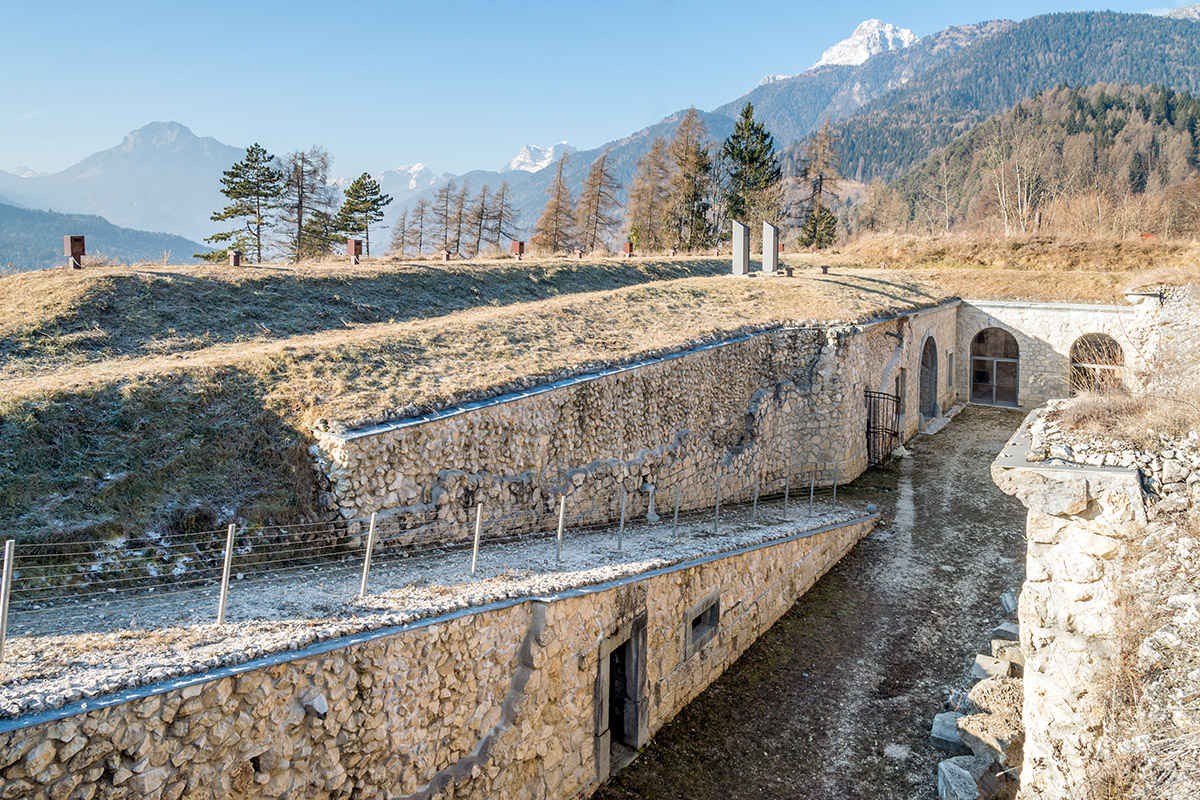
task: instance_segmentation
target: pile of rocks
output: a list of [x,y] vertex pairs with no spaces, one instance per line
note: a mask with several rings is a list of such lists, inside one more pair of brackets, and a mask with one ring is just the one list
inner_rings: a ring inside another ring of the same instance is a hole
[[952,754],[938,765],[938,800],[1010,800],[1016,796],[1023,752],[1024,734],[1022,719],[1023,691],[1022,681],[1023,659],[1018,641],[1018,625],[1011,620],[1017,609],[1016,591],[1007,591],[1001,598],[1001,604],[1010,619],[993,629],[990,653],[977,654],[969,676],[977,682],[968,692],[950,692],[946,702],[947,710],[935,716],[931,731],[932,744]]
[[1048,402],[1047,409],[1029,427],[1031,441],[1027,458],[1031,461],[1057,460],[1098,467],[1119,467],[1138,470],[1142,477],[1143,487],[1159,501],[1151,506],[1153,512],[1160,513],[1186,510],[1200,503],[1200,433],[1192,431],[1185,437],[1173,437],[1158,433],[1159,446],[1154,449],[1135,447],[1132,443],[1098,437],[1083,438],[1079,433],[1067,429],[1057,418],[1057,412],[1071,402],[1065,399]]

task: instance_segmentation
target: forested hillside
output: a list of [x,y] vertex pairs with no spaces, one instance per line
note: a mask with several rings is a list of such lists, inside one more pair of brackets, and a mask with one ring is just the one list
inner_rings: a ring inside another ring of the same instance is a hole
[[[1157,84],[1184,91],[1200,91],[1200,27],[1196,22],[1139,14],[1089,12],[1052,14],[1031,18],[980,40],[907,83],[869,103],[862,112],[838,124],[843,175],[866,182],[878,176],[889,181],[990,116],[1038,93],[1062,85],[1083,86],[1101,83]],[[795,159],[801,151],[792,147],[788,154]]]
[[87,252],[93,257],[103,256],[107,259],[129,263],[148,261],[163,262],[165,255],[171,263],[195,263],[192,254],[205,248],[199,244],[176,235],[143,231],[119,227],[98,216],[26,209],[0,204],[0,269],[11,271],[41,268],[63,263],[62,243],[64,235],[85,235]]
[[1141,234],[1169,237],[1200,235],[1200,98],[1165,88],[1101,84],[1082,89],[1063,87],[1050,90],[975,128],[889,185],[876,183],[857,212],[861,226],[870,229],[946,229],[963,226],[994,226],[1012,234],[1049,230],[1073,234],[1127,236]]

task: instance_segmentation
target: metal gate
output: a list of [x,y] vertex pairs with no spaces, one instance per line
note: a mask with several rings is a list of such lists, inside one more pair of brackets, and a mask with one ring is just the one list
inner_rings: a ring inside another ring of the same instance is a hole
[[867,442],[868,464],[873,465],[884,462],[895,448],[899,441],[898,419],[899,397],[893,394],[867,390],[865,394],[867,413]]

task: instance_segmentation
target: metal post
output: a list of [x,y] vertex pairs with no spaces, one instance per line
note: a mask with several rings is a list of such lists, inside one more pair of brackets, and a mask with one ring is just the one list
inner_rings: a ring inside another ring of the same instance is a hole
[[471,574],[475,575],[477,567],[477,563],[482,527],[482,503],[477,504],[477,513],[474,536],[471,569]]
[[360,598],[366,596],[370,566],[376,538],[376,513],[373,511],[370,517],[368,537],[359,594]]
[[618,542],[617,549],[622,551],[623,541],[623,533],[625,525],[628,491],[623,489],[621,509],[620,522],[618,536]]
[[751,522],[752,525],[756,523],[759,494],[759,478],[755,477]]
[[227,536],[220,592],[217,622],[218,625],[224,625],[225,617],[232,560],[234,536],[236,528],[235,524],[230,524],[227,531]]
[[557,551],[556,555],[557,561],[562,562],[562,547],[565,519],[565,505],[566,495],[560,496],[560,507],[557,534]]
[[4,550],[2,580],[0,584],[0,663],[4,662],[7,624],[12,581],[15,541],[10,539],[5,542]]
[[788,509],[790,490],[790,470],[785,479],[785,494],[783,507],[785,518],[788,513]]
[[721,483],[719,473],[717,479],[716,496],[714,514],[714,523],[713,534],[717,535],[719,528],[719,517],[720,501]]
[[672,534],[673,538],[677,538],[678,532],[678,519],[680,503],[681,486],[677,486],[674,509]]
[[835,468],[833,471],[833,483],[832,506],[832,510],[836,511],[837,505],[838,470]]
[[810,518],[814,512],[815,481],[816,470],[814,469],[810,476],[810,491],[809,514]]

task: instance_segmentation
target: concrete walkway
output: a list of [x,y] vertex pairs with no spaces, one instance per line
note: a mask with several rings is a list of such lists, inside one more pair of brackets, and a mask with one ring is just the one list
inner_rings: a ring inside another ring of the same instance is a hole
[[936,762],[945,756],[929,744],[929,725],[950,689],[969,686],[968,674],[974,653],[987,648],[991,628],[1004,619],[998,595],[1024,580],[1024,508],[993,485],[989,465],[1022,419],[1023,412],[969,406],[936,436],[920,436],[908,445],[913,454],[867,473],[843,492],[856,504],[877,503],[886,522],[844,559],[722,677],[655,737],[636,762],[600,791],[600,798],[687,798],[693,800],[757,798],[820,799],[936,798]]

